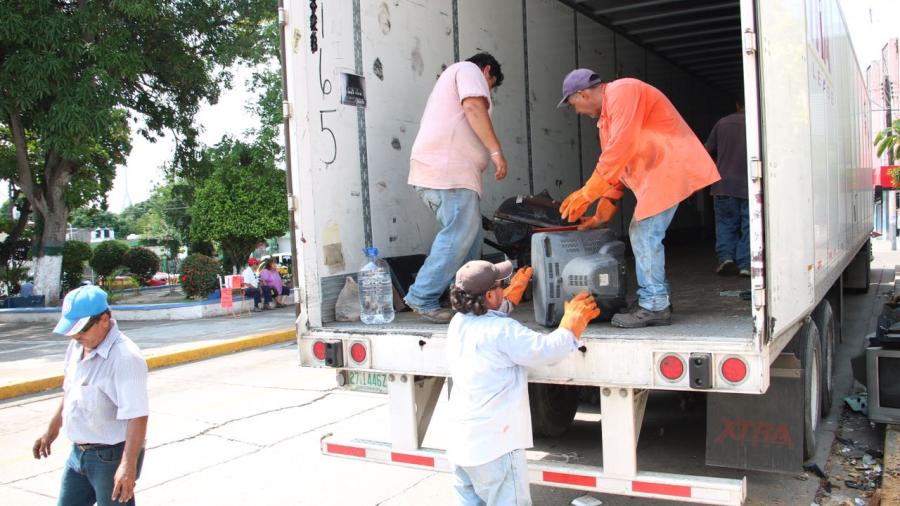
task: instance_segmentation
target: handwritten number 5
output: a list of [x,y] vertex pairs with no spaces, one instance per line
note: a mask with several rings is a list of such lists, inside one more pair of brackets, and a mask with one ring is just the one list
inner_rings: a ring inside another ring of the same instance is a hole
[[324,117],[326,113],[331,113],[336,112],[335,108],[330,110],[320,110],[320,128],[322,132],[327,132],[330,136],[332,141],[333,147],[333,155],[329,161],[323,160],[326,166],[331,164],[335,162],[337,154],[337,147],[336,138],[333,131],[329,128],[324,125]]

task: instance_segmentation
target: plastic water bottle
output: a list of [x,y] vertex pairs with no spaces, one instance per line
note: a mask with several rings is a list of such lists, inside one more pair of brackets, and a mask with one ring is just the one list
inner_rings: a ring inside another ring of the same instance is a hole
[[378,258],[378,249],[373,247],[363,249],[368,259],[358,273],[359,298],[360,302],[360,320],[366,324],[383,324],[390,323],[394,318],[392,283],[389,267],[385,261]]

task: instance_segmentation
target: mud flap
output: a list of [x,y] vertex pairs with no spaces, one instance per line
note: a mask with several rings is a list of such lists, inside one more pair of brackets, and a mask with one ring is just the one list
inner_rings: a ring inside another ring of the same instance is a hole
[[795,472],[802,468],[804,447],[804,410],[805,396],[802,370],[798,360],[792,355],[782,355],[773,365],[770,388],[763,395],[708,394],[706,442],[706,465],[751,470]]

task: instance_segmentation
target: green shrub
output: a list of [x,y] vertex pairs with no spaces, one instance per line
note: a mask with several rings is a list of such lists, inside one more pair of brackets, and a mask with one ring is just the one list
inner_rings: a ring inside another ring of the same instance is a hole
[[84,267],[85,262],[89,261],[93,256],[93,251],[88,243],[82,241],[70,240],[65,242],[63,251],[62,270],[62,290],[64,294],[77,287],[81,284]]
[[221,273],[221,267],[219,262],[215,259],[206,255],[196,254],[192,254],[187,257],[182,264],[180,272],[182,281],[182,289],[188,297],[197,298],[202,298],[207,296],[218,288],[218,277]]
[[123,241],[112,240],[102,242],[94,249],[94,253],[89,263],[96,273],[104,278],[108,277],[118,268],[124,266],[124,257],[130,247]]
[[155,273],[158,272],[160,265],[160,258],[154,252],[147,248],[141,247],[134,247],[127,251],[123,259],[123,263],[130,271],[132,276],[137,279],[140,285],[146,285]]

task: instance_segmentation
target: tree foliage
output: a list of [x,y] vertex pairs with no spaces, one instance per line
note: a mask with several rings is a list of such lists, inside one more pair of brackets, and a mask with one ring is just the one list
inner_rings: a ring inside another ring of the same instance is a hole
[[288,218],[284,172],[276,168],[270,152],[257,146],[226,138],[216,146],[210,149],[208,155],[214,168],[212,174],[197,191],[191,211],[193,216],[192,234],[195,238],[218,241],[224,253],[226,271],[233,266],[241,267],[258,242],[282,235],[288,230]]
[[[129,120],[143,119],[141,134],[152,140],[166,132],[172,132],[177,140],[176,158],[188,158],[197,147],[193,118],[203,100],[216,103],[222,85],[230,85],[229,69],[235,61],[259,62],[263,56],[260,28],[277,13],[275,0],[237,0],[191,1],[171,0],[63,1],[5,0],[0,17],[0,177],[11,177],[13,185],[22,191],[43,223],[37,256],[61,254],[69,210],[93,201],[103,204],[114,175],[115,166],[122,164],[130,149]],[[49,302],[55,299],[52,288],[47,292]],[[40,290],[46,283],[35,283]]]
[[109,276],[118,268],[124,266],[124,258],[130,247],[125,242],[117,240],[103,241],[95,248],[93,256],[89,262],[91,266],[97,274],[105,278]]
[[93,256],[93,251],[88,243],[82,241],[70,240],[65,242],[63,253],[62,271],[63,273],[62,288],[63,294],[81,285],[84,267],[86,262],[90,261]]
[[130,249],[126,252],[123,258],[123,265],[128,268],[133,277],[137,279],[140,285],[146,285],[155,273],[159,271],[160,264],[160,260],[159,256],[148,248],[138,246]]

